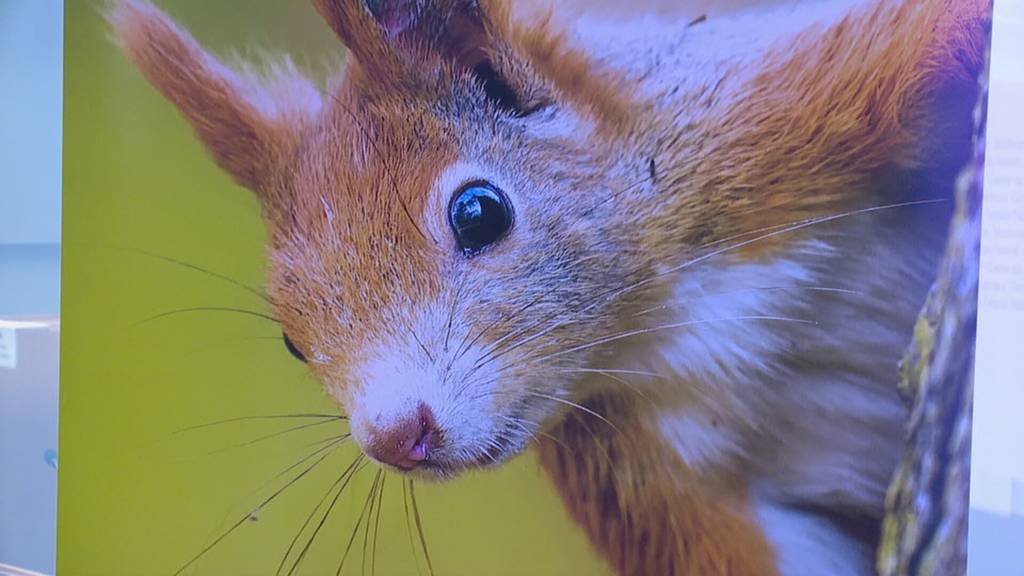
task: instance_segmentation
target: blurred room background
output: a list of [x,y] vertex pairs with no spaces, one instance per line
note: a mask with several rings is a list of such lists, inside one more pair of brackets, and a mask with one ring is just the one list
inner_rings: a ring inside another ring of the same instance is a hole
[[53,574],[55,565],[58,387],[60,234],[62,54],[62,2],[58,0],[0,0],[0,212],[0,573],[17,569]]

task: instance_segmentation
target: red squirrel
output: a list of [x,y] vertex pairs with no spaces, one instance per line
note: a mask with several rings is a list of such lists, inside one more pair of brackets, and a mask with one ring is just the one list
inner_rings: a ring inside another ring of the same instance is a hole
[[470,469],[496,467],[533,445],[571,515],[615,572],[624,575],[861,576],[875,573],[874,554],[888,481],[899,456],[906,411],[895,388],[897,366],[943,249],[954,174],[969,149],[976,80],[983,64],[990,13],[989,0],[838,0],[781,4],[718,17],[611,24],[583,15],[576,19],[518,18],[509,0],[313,0],[319,12],[349,51],[340,76],[323,91],[288,63],[260,77],[227,68],[146,0],[118,0],[110,16],[121,45],[151,83],[179,109],[220,167],[259,198],[268,232],[268,297],[289,349],[305,363],[349,418],[352,436],[365,454],[382,466],[418,478],[445,480]]

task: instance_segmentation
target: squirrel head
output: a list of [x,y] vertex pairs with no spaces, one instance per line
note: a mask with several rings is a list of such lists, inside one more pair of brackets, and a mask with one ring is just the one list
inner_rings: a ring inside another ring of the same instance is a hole
[[[286,63],[260,79],[228,69],[160,11],[144,0],[119,0],[111,17],[124,49],[153,84],[180,109],[219,166],[259,197],[268,229],[269,297],[290,349],[305,362],[349,415],[353,436],[367,454],[385,464],[434,478],[506,461],[590,391],[581,389],[625,334],[645,328],[636,311],[661,303],[669,284],[653,280],[659,272],[715,241],[850,205],[850,194],[891,163],[912,163],[932,84],[961,53],[914,35],[940,21],[887,7],[766,57],[758,67],[726,82],[728,95],[705,98],[715,86],[696,84],[685,113],[693,118],[689,132],[666,143],[679,119],[636,90],[621,71],[606,68],[574,45],[548,20],[517,24],[501,0],[314,0],[318,10],[349,51],[342,75],[324,92]],[[873,47],[862,35],[871,25],[888,29]],[[666,174],[659,173],[658,153],[673,157]],[[852,53],[831,70],[824,58],[840,55]]]

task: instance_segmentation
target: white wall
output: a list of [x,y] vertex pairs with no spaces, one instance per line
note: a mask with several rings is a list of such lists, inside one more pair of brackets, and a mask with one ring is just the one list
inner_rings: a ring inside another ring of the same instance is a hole
[[60,179],[62,72],[62,0],[1,0],[0,5],[0,157],[0,317],[56,315],[59,303]]
[[3,176],[0,180],[0,244],[54,244],[60,242],[60,174],[56,167],[60,152],[62,64],[61,0],[6,0],[0,3],[0,87],[0,125],[3,129],[3,137],[0,141],[0,165],[3,169]]
[[[0,330],[4,330],[1,346],[17,348],[17,355],[0,354],[5,361],[0,366],[0,573],[4,573],[4,564],[52,575],[55,564],[57,418],[58,414],[58,336],[55,325],[59,307],[61,106],[62,96],[62,0],[0,0]],[[47,327],[27,328],[10,320],[28,318],[43,320]]]

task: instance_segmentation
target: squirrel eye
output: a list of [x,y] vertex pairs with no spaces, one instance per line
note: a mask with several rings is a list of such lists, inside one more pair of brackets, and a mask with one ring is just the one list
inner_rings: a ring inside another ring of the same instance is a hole
[[295,358],[302,362],[306,362],[306,358],[303,353],[299,350],[286,334],[282,333],[282,337],[286,348]]
[[464,186],[454,195],[449,207],[449,221],[459,245],[466,255],[475,255],[503,237],[512,226],[513,214],[511,205],[504,193],[490,183],[484,182],[474,182]]

